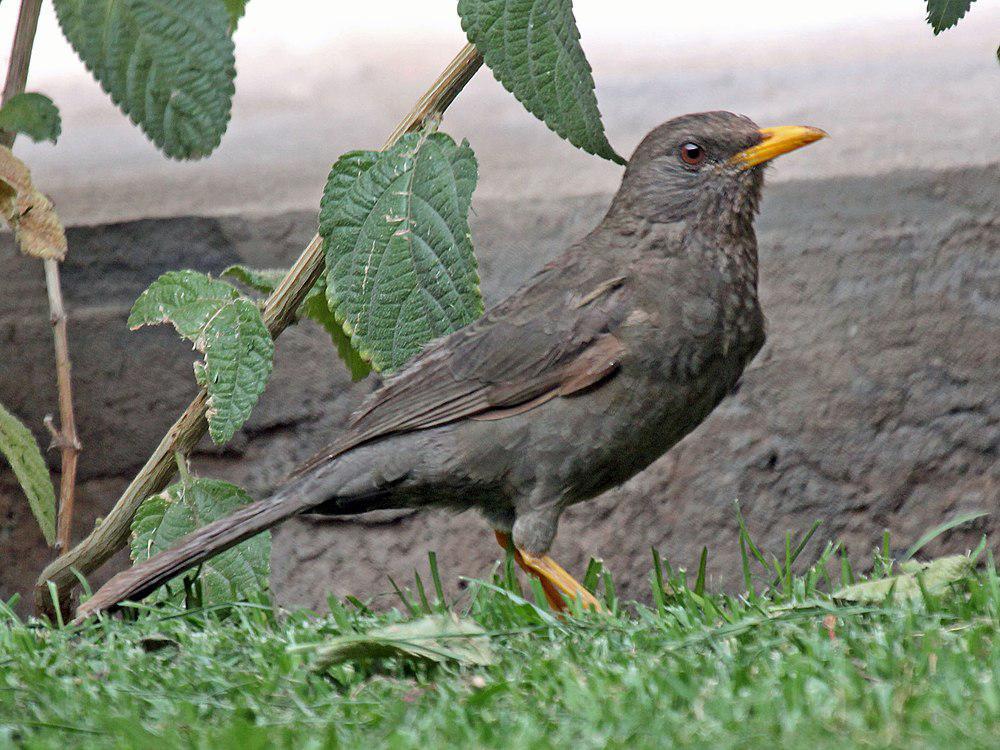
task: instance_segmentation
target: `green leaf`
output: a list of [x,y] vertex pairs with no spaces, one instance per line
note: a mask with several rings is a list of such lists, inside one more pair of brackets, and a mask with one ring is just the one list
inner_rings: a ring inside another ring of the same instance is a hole
[[49,141],[56,143],[61,131],[61,120],[59,110],[50,98],[40,93],[20,93],[10,98],[0,109],[0,130],[24,134],[36,142]]
[[195,342],[198,349],[203,351],[203,345],[198,340],[203,337],[209,322],[221,307],[239,298],[239,292],[228,283],[216,280],[202,273],[184,270],[168,272],[162,275],[143,292],[134,304],[128,319],[128,326],[134,330],[145,325],[172,323],[180,335]]
[[965,16],[974,0],[927,0],[927,19],[936,35],[945,30],[954,26]]
[[245,13],[246,5],[249,0],[223,0],[227,11],[230,17],[230,33],[234,33],[239,22]]
[[320,208],[320,229],[327,257],[327,296],[330,308],[363,357],[379,371],[398,369],[428,342],[467,325],[483,313],[479,281],[467,218],[477,175],[477,162],[468,143],[457,144],[444,133],[411,133],[384,152],[355,152],[344,156],[332,167]]
[[[340,357],[347,366],[353,380],[358,381],[370,373],[371,367],[352,345],[349,337],[330,309],[326,296],[324,279],[320,279],[307,294],[298,313],[298,317],[308,317],[321,325],[330,335]],[[238,264],[228,267],[221,274],[236,279],[248,287],[265,294],[270,295],[288,272],[280,269],[254,269]]]
[[478,625],[452,615],[431,615],[408,622],[376,628],[365,633],[340,636],[316,647],[317,658],[316,667],[321,670],[345,661],[374,660],[393,658],[409,661],[438,663],[455,662],[468,665],[489,665],[495,662],[489,638]]
[[206,331],[205,356],[205,372],[207,377],[209,433],[216,444],[228,442],[249,416],[264,390],[273,366],[274,343],[257,306],[249,300],[240,298],[221,308]]
[[922,582],[927,593],[936,594],[944,592],[952,584],[968,575],[973,570],[973,562],[967,555],[956,555],[941,558],[925,563],[909,562],[902,564],[900,574],[875,580],[871,580],[846,586],[832,594],[833,599],[861,602],[882,602],[892,591],[896,600],[917,600],[922,596],[921,587]]
[[458,9],[464,30],[498,80],[532,113],[569,142],[585,151],[622,164],[625,160],[616,153],[607,140],[598,108],[590,66],[580,45],[580,36],[574,17],[571,0],[459,0]]
[[47,542],[50,546],[55,543],[56,531],[55,527],[56,499],[54,490],[46,464],[39,448],[31,432],[12,414],[0,403],[0,452],[5,456],[26,496],[32,511]]
[[196,349],[204,353],[206,361],[195,365],[196,380],[208,391],[208,411],[209,433],[215,443],[226,443],[247,419],[265,387],[273,366],[273,341],[257,306],[251,301],[241,297],[236,289],[227,283],[193,271],[177,271],[164,274],[142,293],[134,305],[127,323],[134,329],[150,324],[172,323],[181,336],[193,342]]
[[344,153],[331,168],[321,199],[319,219],[319,233],[325,238],[334,228],[333,221],[337,214],[335,210],[338,204],[345,200],[358,181],[378,162],[380,151],[359,151]]
[[53,0],[61,28],[84,63],[115,102],[169,158],[194,159],[206,156],[218,146],[229,122],[236,70],[233,43],[230,37],[231,18],[226,6],[216,0]]
[[[224,517],[252,501],[240,487],[221,481],[201,478],[175,484],[144,501],[133,518],[130,550],[132,560],[137,563],[170,548],[181,538],[212,521]],[[236,598],[244,598],[266,587],[269,573],[270,534],[266,532],[245,541],[201,564],[200,576],[203,586],[204,603],[230,601]]]

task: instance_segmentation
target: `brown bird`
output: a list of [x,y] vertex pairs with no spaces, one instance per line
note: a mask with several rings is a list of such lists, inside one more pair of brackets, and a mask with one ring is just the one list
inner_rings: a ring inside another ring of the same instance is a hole
[[398,374],[388,379],[355,413],[346,431],[273,494],[187,536],[177,546],[115,576],[78,610],[78,619],[147,593],[192,566],[298,513],[352,514],[379,509],[437,506],[480,509],[504,547],[512,541],[518,563],[539,578],[552,605],[565,607],[564,595],[597,609],[597,601],[547,555],[563,510],[624,482],[654,461],[700,424],[734,386],[765,340],[765,323],[758,299],[758,256],[754,225],[763,183],[763,166],[771,159],[824,137],[824,131],[802,125],[760,129],[751,120],[723,111],[677,117],[649,133],[634,152],[607,215],[592,232],[538,272],[526,285],[467,327],[433,342]]

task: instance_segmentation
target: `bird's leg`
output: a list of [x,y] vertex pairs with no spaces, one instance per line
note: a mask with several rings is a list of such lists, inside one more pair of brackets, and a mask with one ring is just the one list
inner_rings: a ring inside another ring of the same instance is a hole
[[[580,599],[584,607],[600,612],[604,610],[596,598],[548,555],[535,556],[515,546],[513,546],[515,560],[523,570],[539,579],[548,602],[554,610],[562,612],[568,608],[567,600]],[[511,545],[510,535],[496,530],[496,538],[501,547],[508,549]]]

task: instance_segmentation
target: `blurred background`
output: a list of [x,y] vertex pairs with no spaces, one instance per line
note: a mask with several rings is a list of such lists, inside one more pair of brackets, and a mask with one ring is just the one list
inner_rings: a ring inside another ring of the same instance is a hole
[[[699,0],[575,0],[574,5],[610,142],[626,156],[646,132],[669,117],[700,110],[728,108],[765,125],[810,124],[833,137],[779,161],[771,172],[760,219],[761,295],[770,321],[769,342],[745,374],[742,388],[675,449],[625,486],[566,514],[554,553],[571,571],[582,571],[590,554],[604,556],[624,597],[648,596],[649,548],[656,546],[676,566],[696,567],[702,546],[709,547],[709,586],[734,589],[742,586],[733,501],[739,499],[756,540],[772,550],[823,521],[801,560],[810,562],[829,538],[841,540],[857,565],[866,564],[886,528],[901,548],[954,514],[986,510],[993,515],[938,538],[928,554],[964,551],[986,534],[1000,553],[1000,206],[1000,0],[978,0],[962,23],[934,38],[921,0]],[[129,333],[125,321],[132,302],[159,273],[182,267],[217,273],[230,263],[287,267],[312,237],[322,188],[331,162],[348,149],[377,148],[464,42],[453,0],[251,0],[235,35],[238,73],[231,126],[216,153],[198,163],[167,162],[114,107],[61,36],[49,3],[41,21],[27,89],[50,94],[63,114],[63,133],[56,147],[19,138],[16,148],[69,226],[70,253],[63,267],[79,427],[82,440],[75,535],[79,541],[107,511],[193,394],[192,351],[166,327]],[[487,303],[494,303],[595,225],[620,179],[621,167],[575,150],[532,117],[483,68],[448,111],[442,128],[474,147],[481,168],[471,221]],[[452,591],[462,576],[486,576],[497,555],[481,519],[430,512],[318,524],[296,519],[275,532],[272,583],[280,601],[324,607],[327,592],[371,597],[389,590],[385,574],[407,581],[434,549]],[[350,383],[324,332],[306,322],[282,335],[269,388],[248,423],[224,450],[203,442],[193,457],[201,475],[236,481],[258,498],[335,435],[372,384]],[[0,399],[47,443],[41,420],[56,407],[51,338],[40,265],[23,259],[6,236],[0,238]],[[53,551],[46,548],[13,477],[0,469],[0,598],[26,593]],[[0,50],[8,50],[18,4],[0,2]],[[90,581],[96,586],[128,561],[121,553]]]
[[[923,0],[843,0],[836,2],[706,0],[693,4],[662,0],[576,0],[574,5],[585,50],[593,66],[599,100],[612,144],[626,156],[645,132],[670,116],[706,109],[730,109],[764,124],[803,123],[823,127],[835,137],[822,148],[776,166],[776,178],[886,172],[899,167],[989,163],[1000,157],[1000,71],[995,54],[1000,37],[1000,1],[979,0],[962,23],[935,38],[926,22]],[[329,164],[347,149],[379,147],[392,126],[464,41],[453,0],[371,0],[365,3],[323,0],[252,0],[235,36],[238,74],[232,123],[220,149],[205,161],[168,163],[113,106],[61,36],[51,5],[45,4],[27,88],[51,94],[64,115],[63,135],[58,146],[19,144],[18,148],[69,221],[89,221],[142,216],[316,207]],[[614,188],[620,171],[614,166],[576,151],[535,120],[483,70],[449,113],[445,128],[455,136],[469,138],[482,163],[479,196],[586,194]],[[18,4],[0,3],[0,49],[8,50]]]

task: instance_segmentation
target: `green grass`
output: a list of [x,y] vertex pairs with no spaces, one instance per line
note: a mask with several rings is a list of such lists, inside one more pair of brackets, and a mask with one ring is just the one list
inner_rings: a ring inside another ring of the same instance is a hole
[[[829,547],[820,562],[797,576],[790,572],[801,545],[790,541],[777,560],[760,552],[744,532],[745,575],[758,591],[738,597],[705,593],[703,570],[691,582],[658,560],[650,578],[652,606],[616,601],[610,577],[595,564],[587,574],[588,584],[599,583],[611,613],[555,618],[529,588],[522,596],[508,564],[489,582],[473,582],[465,599],[451,607],[487,630],[497,662],[489,667],[435,666],[398,660],[347,663],[317,672],[315,651],[304,646],[442,608],[434,563],[429,584],[404,593],[400,611],[373,615],[362,603],[331,603],[331,614],[279,613],[265,600],[222,608],[183,611],[142,608],[133,622],[107,618],[72,630],[19,620],[0,603],[0,747],[313,748],[337,747],[586,748],[612,747],[773,748],[994,748],[1000,733],[1000,581],[992,556],[933,594],[921,581],[921,594],[910,601],[843,602],[824,593],[841,586],[825,574],[835,556]],[[877,578],[891,571],[892,563],[879,554],[872,575]],[[840,572],[850,581],[854,576],[846,563]]]

